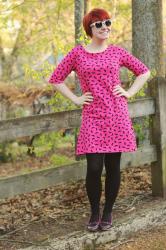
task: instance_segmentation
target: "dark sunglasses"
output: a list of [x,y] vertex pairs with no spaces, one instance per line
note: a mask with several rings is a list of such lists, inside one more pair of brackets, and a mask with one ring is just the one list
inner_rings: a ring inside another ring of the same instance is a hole
[[112,23],[110,19],[109,19],[102,21],[98,21],[91,24],[90,27],[91,27],[95,26],[96,28],[100,28],[104,25],[103,24],[108,27],[111,26]]

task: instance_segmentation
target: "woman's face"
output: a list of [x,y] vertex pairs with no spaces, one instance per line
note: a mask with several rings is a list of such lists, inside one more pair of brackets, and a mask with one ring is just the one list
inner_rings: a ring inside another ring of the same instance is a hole
[[105,19],[107,20],[99,21],[95,22],[91,24],[92,34],[92,38],[96,38],[99,39],[104,40],[108,38],[109,38],[109,36],[111,28],[111,20],[109,19]]

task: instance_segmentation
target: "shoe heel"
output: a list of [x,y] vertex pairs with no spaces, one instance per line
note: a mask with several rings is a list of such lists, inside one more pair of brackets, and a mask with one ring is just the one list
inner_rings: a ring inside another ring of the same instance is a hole
[[101,220],[101,216],[99,216],[99,220],[98,221],[90,222],[86,223],[86,227],[88,231],[90,231],[94,232],[98,230],[100,226]]
[[111,216],[109,220],[107,221],[101,220],[100,227],[101,230],[103,231],[110,230],[110,229],[112,226],[112,213]]

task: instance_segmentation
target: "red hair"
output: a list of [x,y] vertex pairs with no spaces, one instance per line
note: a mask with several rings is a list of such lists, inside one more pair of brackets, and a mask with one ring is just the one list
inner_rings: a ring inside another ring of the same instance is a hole
[[85,31],[88,36],[92,37],[92,33],[90,25],[91,24],[94,22],[98,21],[102,21],[106,19],[110,19],[110,16],[108,12],[103,9],[99,8],[95,8],[93,9],[83,17],[83,26]]

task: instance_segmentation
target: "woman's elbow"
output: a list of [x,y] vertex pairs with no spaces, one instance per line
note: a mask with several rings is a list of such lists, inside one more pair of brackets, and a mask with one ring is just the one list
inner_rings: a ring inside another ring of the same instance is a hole
[[139,77],[147,79],[151,76],[151,73],[149,69],[147,72],[146,70],[146,72],[139,75]]
[[143,74],[149,78],[151,75],[151,71],[149,70]]

